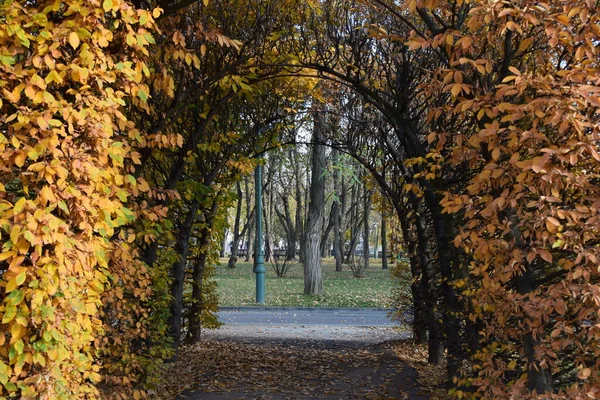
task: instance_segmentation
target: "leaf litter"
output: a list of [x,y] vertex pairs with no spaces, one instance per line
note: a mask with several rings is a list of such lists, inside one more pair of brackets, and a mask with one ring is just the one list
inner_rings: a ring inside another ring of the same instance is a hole
[[183,347],[178,361],[168,364],[164,372],[165,382],[158,388],[156,398],[162,400],[172,400],[182,393],[180,399],[203,399],[219,393],[225,398],[250,399],[360,399],[372,400],[389,399],[442,400],[447,398],[441,388],[443,383],[443,367],[432,367],[426,364],[426,352],[422,346],[417,346],[406,340],[359,346],[330,341],[285,340],[240,341],[206,338],[197,344]]

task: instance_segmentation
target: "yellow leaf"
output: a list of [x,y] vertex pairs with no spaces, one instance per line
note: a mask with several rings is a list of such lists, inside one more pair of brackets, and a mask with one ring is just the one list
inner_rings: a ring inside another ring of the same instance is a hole
[[47,130],[49,127],[48,122],[42,117],[38,117],[36,120],[37,123],[39,127],[43,129],[43,130]]
[[15,159],[14,161],[16,166],[20,168],[21,166],[22,168],[24,164],[26,159],[26,153],[22,151],[20,151],[15,155]]
[[31,78],[30,83],[31,81],[31,84],[36,86],[43,90],[45,90],[47,85],[46,86],[46,81],[38,75],[36,74],[34,74]]
[[11,326],[11,330],[10,330],[12,338],[11,340],[17,340],[24,336],[24,335],[26,331],[25,327],[20,324],[16,323],[15,323]]
[[143,192],[146,192],[150,190],[150,188],[148,184],[145,180],[140,178],[139,181],[138,185],[138,189]]
[[163,10],[160,8],[155,8],[152,13],[152,14],[154,18],[158,18],[161,14]]
[[95,304],[93,303],[86,303],[85,308],[87,314],[91,315],[95,315],[97,312],[97,308]]
[[30,245],[29,241],[28,241],[25,239],[21,239],[16,243],[16,247],[18,251],[22,254],[26,254],[28,252]]
[[71,34],[69,36],[69,44],[74,48],[72,49],[77,49],[80,43],[80,41],[79,37],[76,32],[71,32]]
[[23,209],[25,205],[26,201],[26,197],[22,197],[15,203],[13,211],[15,215],[16,214],[20,213]]
[[45,186],[41,189],[40,194],[40,196],[42,204],[44,205],[50,202],[52,203],[56,201],[56,197],[50,188],[51,187]]
[[566,26],[568,26],[570,23],[570,21],[567,15],[563,14],[561,14],[556,17],[556,18],[558,21],[562,23]]
[[6,293],[9,293],[16,289],[18,285],[17,283],[16,276],[11,279],[10,279],[6,285],[5,290]]

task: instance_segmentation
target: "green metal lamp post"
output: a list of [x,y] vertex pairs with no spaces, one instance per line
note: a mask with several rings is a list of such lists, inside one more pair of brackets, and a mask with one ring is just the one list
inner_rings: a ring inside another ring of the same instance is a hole
[[264,257],[262,231],[262,167],[259,163],[255,170],[255,199],[256,229],[255,252],[256,261],[255,263],[256,297],[256,303],[261,304],[265,304],[265,274]]

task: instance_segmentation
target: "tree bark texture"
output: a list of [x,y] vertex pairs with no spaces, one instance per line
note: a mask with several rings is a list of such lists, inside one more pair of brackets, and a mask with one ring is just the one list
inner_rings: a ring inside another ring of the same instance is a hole
[[325,201],[325,179],[323,173],[326,167],[325,147],[319,143],[323,142],[324,118],[323,113],[315,112],[314,117],[313,139],[312,166],[311,177],[309,210],[306,233],[306,253],[304,263],[304,294],[319,294],[323,292],[323,281],[321,263],[321,237],[323,229],[323,221]]
[[181,225],[179,231],[177,238],[176,247],[178,258],[172,265],[172,274],[171,293],[172,299],[168,321],[169,334],[173,341],[173,346],[176,351],[175,357],[177,357],[177,351],[180,345],[182,330],[183,308],[183,298],[185,275],[185,270],[189,249],[189,244],[192,228],[199,206],[199,202],[194,199],[189,208],[184,221]]

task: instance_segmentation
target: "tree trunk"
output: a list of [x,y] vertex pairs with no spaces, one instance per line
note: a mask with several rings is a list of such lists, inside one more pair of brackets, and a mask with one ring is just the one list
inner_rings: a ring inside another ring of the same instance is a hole
[[326,168],[325,147],[319,143],[323,142],[324,118],[322,112],[315,112],[314,117],[313,140],[314,144],[313,147],[309,210],[306,233],[306,253],[304,263],[304,294],[319,294],[323,292],[323,281],[321,265],[321,248],[320,244],[323,227],[323,221],[325,201],[325,180],[323,174]]
[[448,384],[450,386],[454,377],[458,375],[461,362],[465,357],[465,352],[461,345],[461,327],[459,322],[460,306],[453,284],[455,277],[452,261],[450,238],[446,232],[446,225],[445,216],[441,213],[440,202],[441,199],[437,197],[430,182],[425,180],[420,180],[421,185],[424,189],[424,199],[431,213],[433,223],[433,227],[437,248],[437,255],[441,276],[441,280],[442,292],[446,309],[443,316],[445,336],[445,342],[448,360],[447,362]]
[[[552,373],[548,365],[544,366],[540,365],[535,354],[535,348],[543,341],[543,334],[534,335],[530,327],[523,337],[523,343],[527,364],[527,374],[528,386],[530,390],[535,390],[538,394],[549,393],[553,393],[553,382]],[[525,271],[515,279],[516,286],[518,293],[523,295],[531,292],[536,289],[535,275],[532,266],[527,262],[525,266]],[[511,227],[511,235],[515,240],[516,245],[523,250],[527,248],[527,244],[523,238],[513,211],[508,209],[508,217]]]
[[266,204],[263,206],[264,224],[264,242],[265,250],[264,261],[269,262],[271,254],[270,228],[271,224],[269,217],[268,208]]
[[383,210],[381,221],[381,234],[382,256],[382,269],[386,270],[389,268],[388,265],[387,239],[387,213]]
[[224,229],[223,238],[222,242],[219,256],[220,258],[224,258],[225,256],[227,241],[227,236],[228,230],[226,226]]
[[237,194],[238,196],[236,208],[235,222],[234,223],[233,236],[231,252],[229,260],[227,267],[232,269],[236,267],[237,258],[238,254],[240,237],[240,233],[239,232],[241,215],[242,203],[242,195],[243,195],[240,182],[238,180],[237,185]]
[[293,223],[292,220],[289,203],[289,195],[286,190],[281,197],[284,209],[284,215],[275,207],[275,211],[283,227],[286,234],[286,241],[287,245],[286,254],[286,259],[291,260],[295,258],[296,253],[297,233],[297,229],[296,224]]
[[244,185],[246,197],[246,211],[247,225],[249,222],[249,228],[246,233],[247,234],[246,243],[246,250],[245,262],[248,262],[250,260],[251,252],[253,246],[254,220],[251,215],[251,198],[250,185],[248,175],[244,179]]
[[341,181],[341,194],[340,198],[339,221],[339,226],[340,232],[339,239],[340,263],[343,264],[344,260],[344,255],[346,239],[345,240],[347,228],[345,229],[344,221],[345,217],[347,201],[347,190],[346,179],[342,174]]
[[411,193],[411,197],[416,209],[415,215],[418,241],[417,246],[419,261],[421,268],[421,292],[424,298],[425,312],[425,316],[428,329],[428,362],[432,364],[439,365],[443,362],[444,356],[444,351],[442,334],[443,328],[440,323],[436,313],[436,306],[437,300],[433,286],[432,278],[434,275],[434,266],[435,262],[432,258],[432,252],[429,229],[426,219],[426,212],[422,200],[417,198]]
[[418,255],[417,254],[417,238],[413,228],[415,224],[414,218],[416,214],[413,210],[406,209],[409,206],[404,204],[401,199],[394,199],[393,203],[399,217],[402,234],[409,259],[412,279],[411,284],[411,290],[413,310],[413,320],[412,325],[413,337],[417,343],[424,343],[427,339],[427,327],[425,313],[424,297],[422,292],[420,283],[421,279],[421,269]]
[[364,269],[365,272],[369,267],[370,256],[369,235],[370,231],[369,220],[371,204],[371,194],[367,187],[365,182],[364,186],[363,207],[363,249]]
[[329,236],[334,224],[333,217],[333,209],[334,205],[332,205],[332,208],[330,212],[326,227],[324,230],[321,240],[321,253],[323,257],[327,257],[329,253],[328,252],[329,250],[327,245],[328,245]]
[[192,227],[198,211],[199,205],[198,201],[193,200],[189,207],[185,220],[180,227],[175,247],[179,259],[172,264],[172,274],[171,293],[172,299],[168,321],[169,333],[173,341],[173,347],[176,351],[175,359],[176,358],[181,339],[183,308],[183,296],[184,290],[185,270],[189,249],[189,243]]
[[338,153],[337,149],[333,149],[331,154],[333,167],[333,184],[334,196],[332,212],[333,218],[333,228],[334,232],[333,247],[333,254],[335,258],[335,272],[342,272],[342,250],[343,252],[341,237],[341,212],[339,180],[338,159]]
[[356,184],[352,186],[351,192],[350,211],[350,217],[348,222],[350,231],[350,242],[349,247],[347,250],[346,259],[346,263],[350,263],[350,260],[353,254],[356,245],[357,231],[355,222],[358,216],[358,208],[357,189]]
[[250,261],[250,257],[253,256],[255,235],[255,229],[254,213],[250,213],[250,219],[248,220],[247,241],[247,250],[246,255],[244,260],[245,262],[249,262]]
[[294,151],[294,168],[296,180],[295,195],[296,201],[296,205],[295,222],[296,228],[295,230],[297,238],[299,238],[299,262],[304,263],[305,247],[304,225],[303,222],[303,191],[302,193],[300,178],[301,180],[300,167],[300,163],[298,153]]

